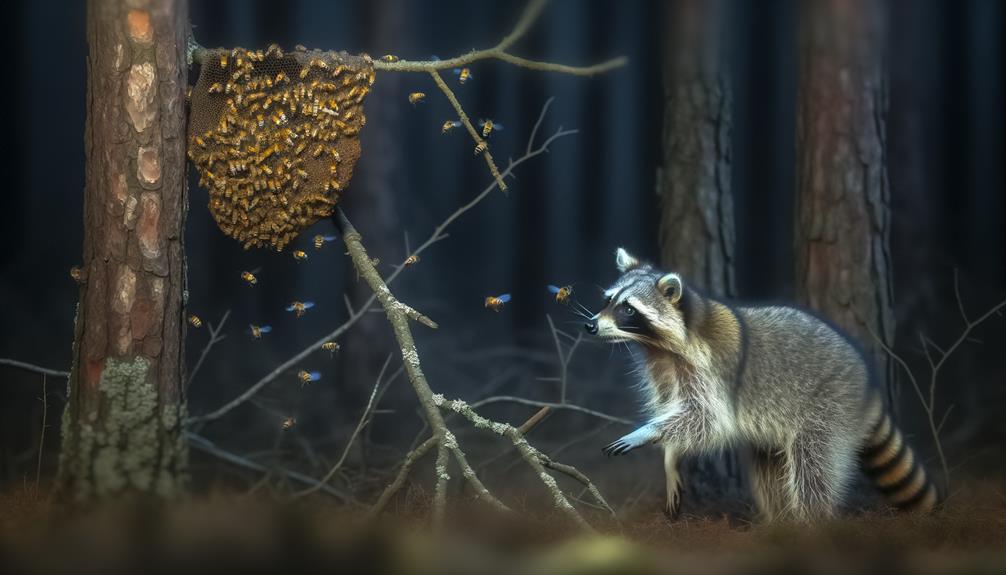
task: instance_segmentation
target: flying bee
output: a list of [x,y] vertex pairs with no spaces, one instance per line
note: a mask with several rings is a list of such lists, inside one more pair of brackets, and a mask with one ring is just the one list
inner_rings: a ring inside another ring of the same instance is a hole
[[309,372],[304,370],[300,370],[297,375],[298,379],[304,384],[305,384],[320,380],[321,376],[320,372],[315,371]]
[[407,257],[403,264],[405,266],[410,266],[415,264],[419,262],[420,260],[418,255],[413,254]]
[[300,261],[308,258],[307,253],[301,250],[293,250],[292,254],[295,260]]
[[456,68],[452,71],[458,76],[458,82],[463,85],[470,79],[472,78],[472,76],[469,68],[466,67],[462,68]]
[[475,146],[474,151],[474,155],[478,155],[485,152],[488,148],[488,144],[484,141],[481,141]]
[[548,291],[555,295],[556,303],[565,304],[569,303],[569,299],[572,295],[573,291],[571,286],[558,287],[553,285],[548,285]]
[[296,425],[297,421],[295,417],[286,417],[282,422],[281,426],[284,431],[292,429]]
[[258,280],[254,273],[247,271],[243,271],[240,276],[242,280],[246,282],[250,285],[256,285]]
[[511,294],[503,294],[498,296],[486,296],[484,304],[486,308],[491,309],[496,312],[501,311],[505,303],[509,302],[511,299]]
[[193,314],[189,316],[188,321],[194,328],[200,328],[202,325],[202,320],[196,315]]
[[306,311],[315,306],[314,302],[306,301],[303,302],[299,301],[293,301],[286,309],[286,311],[295,313],[296,317],[302,317]]
[[503,126],[490,120],[482,120],[481,123],[482,129],[482,133],[483,137],[487,137],[494,131],[499,131],[503,129]]
[[451,130],[457,128],[461,126],[461,121],[452,121],[448,120],[443,123],[442,128],[442,133],[445,134]]
[[332,341],[328,341],[330,342],[326,342],[322,345],[322,349],[331,353],[332,354],[339,351],[340,347],[339,343]]
[[250,332],[253,338],[260,339],[263,334],[271,332],[272,328],[268,325],[258,326],[253,324],[249,324]]
[[414,105],[423,101],[426,97],[425,93],[421,92],[413,92],[408,95],[408,99],[409,103]]
[[314,245],[316,249],[321,249],[325,243],[333,241],[337,238],[333,235],[327,235],[319,234],[314,237]]

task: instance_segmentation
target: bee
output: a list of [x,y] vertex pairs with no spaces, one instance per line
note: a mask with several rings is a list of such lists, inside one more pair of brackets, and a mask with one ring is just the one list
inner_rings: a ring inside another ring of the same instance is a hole
[[228,57],[226,53],[222,53],[219,60],[220,66],[222,68],[226,68],[228,63]]
[[322,346],[322,350],[328,351],[332,354],[340,350],[340,346],[338,342],[331,341],[325,342]]
[[413,255],[408,256],[404,262],[403,266],[410,266],[415,264],[419,262],[420,260],[418,255],[413,254]]
[[443,123],[442,128],[442,133],[445,134],[451,130],[457,128],[461,126],[461,121],[452,121],[448,120]]
[[83,273],[79,266],[74,266],[70,268],[69,274],[72,279],[78,283],[82,283]]
[[286,311],[295,313],[296,317],[302,317],[306,311],[315,306],[314,302],[307,301],[303,302],[299,301],[293,301],[290,306],[286,307]]
[[308,258],[307,253],[301,250],[293,250],[292,254],[295,260],[296,260],[300,261]]
[[392,63],[399,61],[399,58],[394,55],[388,54],[383,56],[379,59],[385,62]]
[[224,88],[223,87],[220,83],[213,83],[207,90],[207,92],[211,94],[223,92]]
[[421,92],[413,92],[408,95],[408,101],[414,105],[423,101],[426,97],[425,93]]
[[474,151],[474,155],[478,155],[485,152],[488,148],[488,144],[484,141],[481,141],[475,146]]
[[548,291],[555,295],[555,299],[557,303],[564,304],[568,303],[573,291],[571,286],[558,287],[553,285],[548,285]]
[[505,303],[509,302],[511,299],[511,294],[504,294],[497,296],[486,296],[484,306],[497,312],[501,311]]
[[271,332],[272,328],[268,325],[258,326],[253,324],[249,324],[250,332],[253,338],[260,339],[263,334]]
[[202,320],[196,315],[193,314],[189,316],[188,321],[193,327],[198,328],[202,327]]
[[305,384],[320,380],[321,376],[320,372],[315,371],[309,372],[304,370],[300,370],[297,375],[298,379],[304,384]]
[[326,242],[330,242],[336,239],[336,236],[332,235],[327,235],[319,234],[314,237],[314,245],[316,249],[321,249]]
[[296,425],[297,421],[295,417],[287,417],[282,422],[281,426],[284,431],[292,429]]
[[254,273],[247,271],[243,271],[240,276],[242,280],[246,282],[250,285],[256,285],[258,280]]
[[463,85],[470,79],[472,78],[472,76],[469,68],[466,67],[462,68],[456,68],[452,71],[458,76],[458,82]]
[[483,137],[487,137],[494,131],[498,131],[503,129],[502,125],[495,123],[491,120],[482,120],[481,123],[482,129],[482,133]]

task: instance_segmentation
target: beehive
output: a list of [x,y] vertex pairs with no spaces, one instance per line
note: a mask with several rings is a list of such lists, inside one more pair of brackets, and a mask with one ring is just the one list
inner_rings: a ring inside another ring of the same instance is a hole
[[202,52],[200,77],[191,92],[188,153],[200,176],[200,184],[209,191],[209,210],[222,231],[242,243],[245,248],[269,245],[280,251],[304,229],[330,214],[350,180],[360,152],[359,134],[366,121],[362,103],[375,79],[370,57],[299,49],[285,53],[275,45],[264,51],[250,51],[242,48],[207,50]]

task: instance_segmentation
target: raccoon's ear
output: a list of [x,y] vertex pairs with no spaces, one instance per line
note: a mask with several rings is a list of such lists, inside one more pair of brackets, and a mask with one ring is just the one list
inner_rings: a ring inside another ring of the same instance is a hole
[[662,294],[669,298],[672,304],[676,304],[681,298],[683,291],[683,283],[681,277],[677,274],[673,273],[669,273],[662,276],[657,282],[657,288]]
[[616,257],[615,262],[619,272],[624,273],[641,265],[641,262],[636,258],[630,254],[624,249],[624,248],[620,247],[616,250]]

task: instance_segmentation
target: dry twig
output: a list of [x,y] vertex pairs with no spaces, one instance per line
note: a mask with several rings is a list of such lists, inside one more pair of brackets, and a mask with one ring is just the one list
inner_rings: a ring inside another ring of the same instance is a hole
[[207,326],[210,337],[203,349],[187,380],[186,387],[190,386],[198,373],[209,353],[216,344],[226,338],[226,334],[222,335],[220,334],[230,314],[230,310],[227,310],[215,326],[211,323],[207,322]]

